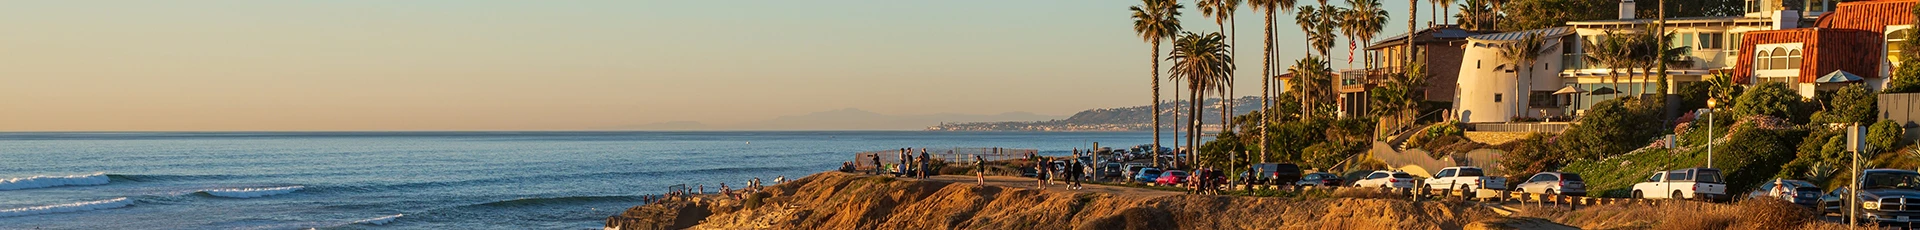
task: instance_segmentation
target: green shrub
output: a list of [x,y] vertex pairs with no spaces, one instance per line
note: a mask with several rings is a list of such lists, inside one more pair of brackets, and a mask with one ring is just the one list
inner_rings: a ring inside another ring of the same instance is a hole
[[1663,124],[1657,122],[1660,111],[1658,107],[1640,105],[1639,101],[1631,98],[1620,98],[1601,102],[1594,105],[1580,121],[1568,129],[1557,142],[1570,157],[1577,159],[1597,159],[1625,153],[1646,145],[1648,141],[1664,132]]
[[1509,180],[1509,184],[1517,184],[1523,182],[1524,178],[1540,172],[1557,169],[1565,164],[1566,158],[1549,140],[1548,136],[1536,133],[1515,142],[1513,149],[1508,150],[1499,163],[1508,177],[1517,179]]
[[1893,150],[1903,137],[1903,130],[1899,123],[1891,120],[1882,120],[1873,124],[1869,127],[1867,139],[1866,141],[1868,145],[1873,147],[1878,150]]
[[1854,84],[1843,88],[1832,94],[1831,98],[1827,100],[1827,110],[1821,111],[1816,114],[1813,120],[1818,123],[1839,123],[1866,122],[1874,120],[1877,113],[1877,96],[1858,84]]
[[1795,116],[1800,114],[1801,98],[1795,91],[1783,83],[1771,82],[1754,87],[1748,92],[1742,94],[1737,98],[1733,108],[1734,113],[1742,118],[1757,115],[1766,115],[1784,118],[1794,121],[1801,121]]

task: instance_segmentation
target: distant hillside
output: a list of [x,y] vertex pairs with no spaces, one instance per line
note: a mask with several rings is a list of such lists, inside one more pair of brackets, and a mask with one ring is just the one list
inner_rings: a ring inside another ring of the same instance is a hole
[[[1152,119],[1147,115],[1152,108],[1144,106],[1094,109],[1079,112],[1068,118],[1042,121],[990,122],[945,123],[925,129],[931,131],[1140,131],[1151,130]],[[1178,127],[1173,121],[1176,113],[1181,117],[1186,117],[1185,106],[1188,101],[1162,103],[1160,114],[1162,121],[1162,126],[1167,128]],[[1203,105],[1203,124],[1210,124],[1209,129],[1218,129],[1220,107],[1218,99],[1209,99]],[[1235,107],[1232,111],[1237,115],[1257,110],[1261,101],[1256,97],[1243,97],[1234,100]]]

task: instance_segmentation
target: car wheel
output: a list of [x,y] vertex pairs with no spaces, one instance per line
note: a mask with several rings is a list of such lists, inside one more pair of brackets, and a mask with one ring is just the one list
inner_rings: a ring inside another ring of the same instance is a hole
[[1552,189],[1548,189],[1543,193],[1548,194],[1555,195],[1559,195],[1559,194],[1555,192],[1556,191]]
[[1679,191],[1673,191],[1672,194],[1671,199],[1683,199],[1685,198],[1683,193]]
[[1636,199],[1645,199],[1645,198],[1642,192],[1638,190],[1635,190],[1631,192],[1632,197]]

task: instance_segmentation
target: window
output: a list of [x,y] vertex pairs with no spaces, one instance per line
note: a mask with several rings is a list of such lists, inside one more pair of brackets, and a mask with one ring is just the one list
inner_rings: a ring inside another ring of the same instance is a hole
[[1800,49],[1788,49],[1785,47],[1774,47],[1770,49],[1759,49],[1755,56],[1755,70],[1788,70],[1799,69],[1802,59],[1802,54]]
[[1754,62],[1754,70],[1768,70],[1773,69],[1769,64],[1768,60],[1770,59],[1771,55],[1770,51],[1760,50],[1755,56],[1756,58]]
[[1476,60],[1476,63],[1475,68],[1477,69],[1481,69],[1481,60]]
[[1678,41],[1669,43],[1669,46],[1677,47],[1678,46],[1693,46],[1694,42],[1695,34],[1691,33],[1684,33],[1677,36]]
[[1494,102],[1501,102],[1502,100],[1502,94],[1495,94],[1494,96]]
[[1773,48],[1771,51],[1774,55],[1767,60],[1771,63],[1768,65],[1775,69],[1786,69],[1789,63],[1786,55],[1781,55],[1787,52],[1782,48]]
[[1474,176],[1472,177],[1484,176],[1484,172],[1480,169],[1476,168],[1465,168],[1456,172],[1458,176]]
[[1553,91],[1532,91],[1529,95],[1529,107],[1534,108],[1558,108],[1557,98],[1553,95]]
[[1697,44],[1693,44],[1694,50],[1705,49],[1723,49],[1725,42],[1723,33],[1698,33],[1699,39]]
[[1526,182],[1535,182],[1546,181],[1552,176],[1549,174],[1540,174],[1533,177]]
[[1682,171],[1683,172],[1675,173],[1671,173],[1667,174],[1667,180],[1673,181],[1676,180],[1687,180],[1690,178],[1688,172]]
[[1663,176],[1664,173],[1657,173],[1647,178],[1645,182],[1659,182],[1662,180],[1660,180]]
[[1909,38],[1911,29],[1906,29],[1893,30],[1886,34],[1886,58],[1891,67],[1898,68],[1901,63],[1900,56],[1905,45],[1903,42]]
[[1451,169],[1446,169],[1448,170],[1443,170],[1436,174],[1435,173],[1435,177],[1449,177],[1453,176],[1455,171]]

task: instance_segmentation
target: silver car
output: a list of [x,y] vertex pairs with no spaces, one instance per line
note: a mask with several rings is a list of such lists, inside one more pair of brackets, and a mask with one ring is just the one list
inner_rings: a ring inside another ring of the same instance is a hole
[[1584,181],[1578,174],[1561,172],[1542,172],[1534,175],[1516,188],[1521,192],[1539,194],[1550,194],[1563,195],[1582,196],[1586,195],[1587,191],[1584,185]]

